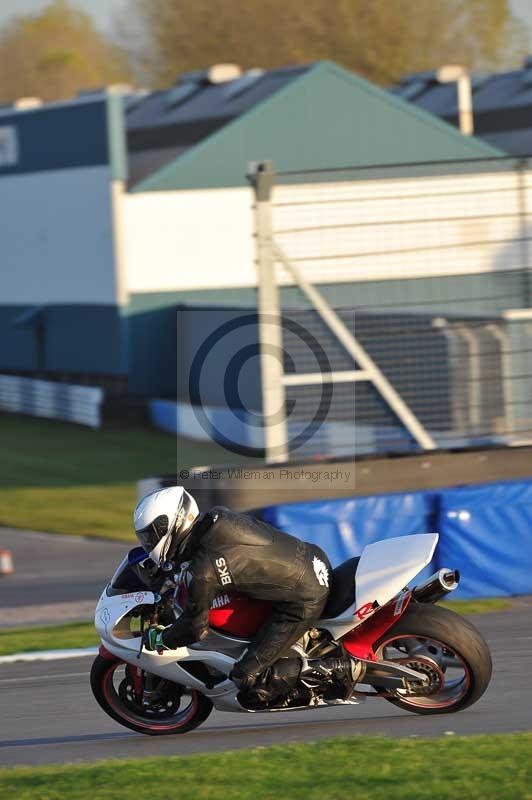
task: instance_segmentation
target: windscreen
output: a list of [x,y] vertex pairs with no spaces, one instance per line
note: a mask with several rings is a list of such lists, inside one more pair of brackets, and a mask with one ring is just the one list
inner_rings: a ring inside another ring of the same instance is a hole
[[[119,594],[127,593],[139,590],[145,590],[150,587],[150,578],[149,571],[142,568],[140,564],[131,563],[129,556],[126,556],[119,565],[112,578],[107,591],[108,596]],[[140,576],[145,572],[145,580]]]

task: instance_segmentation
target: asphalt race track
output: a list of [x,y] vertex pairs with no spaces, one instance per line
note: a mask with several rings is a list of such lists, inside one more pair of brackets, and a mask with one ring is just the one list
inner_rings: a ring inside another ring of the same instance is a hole
[[67,661],[24,663],[0,666],[0,767],[76,762],[102,759],[211,752],[346,735],[433,736],[448,733],[473,734],[532,730],[532,701],[530,693],[530,677],[532,673],[532,599],[522,599],[517,610],[473,617],[473,621],[481,629],[491,648],[494,662],[494,676],[490,687],[478,704],[461,713],[428,718],[401,711],[383,701],[369,702],[362,706],[276,714],[231,714],[214,712],[201,728],[188,734],[155,738],[129,732],[106,717],[93,700],[88,682],[90,659],[74,659]]
[[0,549],[10,549],[16,570],[13,575],[0,577],[0,627],[31,624],[37,625],[91,619],[98,597],[120,562],[134,542],[130,544],[73,536],[57,535],[0,528]]

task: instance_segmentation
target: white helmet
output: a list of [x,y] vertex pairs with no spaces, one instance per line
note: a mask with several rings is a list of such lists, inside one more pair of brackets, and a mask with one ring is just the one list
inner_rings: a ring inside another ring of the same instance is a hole
[[141,545],[155,563],[161,565],[166,561],[172,558],[199,514],[199,509],[195,500],[183,487],[178,486],[155,491],[145,496],[136,506],[133,516],[135,531]]

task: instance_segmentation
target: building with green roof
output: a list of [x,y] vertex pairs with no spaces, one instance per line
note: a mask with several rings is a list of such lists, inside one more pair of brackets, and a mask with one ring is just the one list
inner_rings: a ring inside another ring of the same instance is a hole
[[[30,332],[8,322],[1,328],[0,369],[55,374],[85,374],[97,384],[102,374],[87,355],[88,369],[78,363],[75,336],[70,336],[68,345],[50,350],[50,342],[64,341],[65,306],[76,315],[76,329],[83,331],[84,316],[97,319],[100,305],[105,311],[106,327],[95,330],[94,341],[114,356],[106,362],[105,373],[132,392],[150,396],[175,394],[176,306],[183,305],[255,307],[256,295],[254,195],[247,176],[251,163],[270,159],[279,173],[314,171],[313,176],[293,176],[296,184],[326,183],[329,199],[355,180],[382,185],[394,176],[370,168],[395,165],[408,180],[445,174],[447,163],[494,159],[500,152],[473,137],[464,137],[454,127],[328,61],[313,64],[268,71],[257,69],[245,73],[228,66],[184,75],[168,91],[128,92],[107,97],[100,125],[106,147],[99,192],[110,193],[111,202],[90,201],[91,215],[83,214],[84,201],[76,191],[75,164],[48,162],[37,122],[44,118],[56,150],[71,137],[65,103],[30,110],[1,110],[10,135],[25,138],[15,165],[0,163],[0,196],[6,233],[3,239],[4,258],[11,268],[2,273],[0,319],[13,319],[5,310],[15,305],[17,320],[37,308],[41,335],[44,324],[48,350],[37,364],[37,350],[28,344]],[[55,310],[52,287],[40,279],[47,242],[42,237],[42,219],[34,208],[24,221],[24,235],[32,245],[22,251],[9,218],[23,207],[28,175],[54,203],[53,191],[73,192],[61,198],[90,238],[91,227],[106,246],[105,270],[109,271],[104,291],[92,294],[89,310],[83,291],[72,277],[72,244],[59,217],[47,219],[46,236],[54,238],[54,262],[70,270],[69,294],[58,295],[59,310]],[[369,259],[364,269],[332,270],[323,262],[312,275],[333,304],[345,306],[383,304],[417,292],[420,298],[439,281],[444,286],[455,280],[431,267],[408,281],[408,270],[394,278],[382,273],[373,278]],[[284,294],[292,305],[299,302],[297,291],[285,280]],[[15,277],[23,256],[25,281],[23,294]],[[17,208],[8,200],[16,189]],[[57,176],[71,175],[70,180],[58,183]],[[21,341],[25,356],[17,361]],[[459,280],[468,282],[464,266]],[[352,223],[359,222],[353,209]]]

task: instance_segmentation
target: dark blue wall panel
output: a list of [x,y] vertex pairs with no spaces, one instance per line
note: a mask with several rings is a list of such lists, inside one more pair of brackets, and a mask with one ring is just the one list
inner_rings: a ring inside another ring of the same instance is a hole
[[[132,298],[128,311],[127,324],[129,329],[131,389],[134,393],[154,397],[165,397],[190,402],[189,380],[194,362],[198,365],[199,386],[202,405],[217,406],[224,410],[229,407],[243,411],[261,409],[261,399],[257,317],[256,313],[233,307],[191,307],[168,304],[163,295],[159,305],[152,308],[138,307],[144,298]],[[196,357],[203,352],[204,356],[199,364]]]
[[31,110],[0,114],[0,126],[12,126],[15,130],[18,143],[18,160],[16,164],[0,167],[0,176],[13,174],[108,164],[109,159],[108,150],[106,97],[93,101],[38,108]]
[[[133,394],[151,397],[176,397],[178,353],[176,313],[176,306],[170,306],[131,313],[125,319],[128,332],[130,390]],[[184,346],[181,341],[179,347]]]
[[32,307],[24,305],[0,305],[0,369],[18,370],[35,369],[37,362],[37,351],[35,335],[32,329],[25,327],[14,327],[14,322]]
[[37,329],[32,325],[22,326],[13,324],[32,306],[0,306],[0,370],[44,370],[94,374],[119,375],[125,373],[124,356],[125,343],[122,318],[117,307],[100,305],[61,305],[43,307],[40,317],[44,331],[43,363],[39,364],[38,355]]
[[117,307],[98,305],[66,305],[48,307],[46,314],[46,348],[47,368],[55,370],[63,370],[88,373],[118,374],[122,372],[121,358],[122,342],[122,332],[120,316]]

